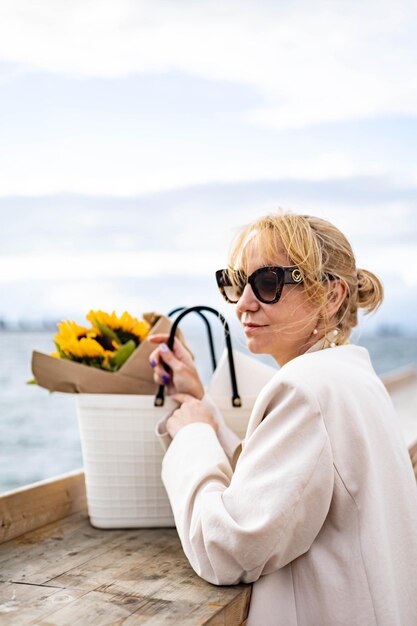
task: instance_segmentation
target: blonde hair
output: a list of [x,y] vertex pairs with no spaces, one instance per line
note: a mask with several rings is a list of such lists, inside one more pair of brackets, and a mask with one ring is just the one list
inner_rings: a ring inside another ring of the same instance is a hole
[[[325,332],[336,326],[339,330],[336,343],[346,342],[352,330],[358,323],[358,308],[364,309],[366,314],[375,311],[383,301],[383,286],[380,280],[370,271],[356,267],[356,260],[350,244],[341,231],[331,223],[323,219],[307,215],[299,215],[280,210],[277,214],[267,215],[242,228],[232,245],[229,262],[231,267],[244,269],[245,249],[250,240],[256,241],[262,258],[269,264],[276,264],[276,253],[285,251],[290,265],[297,265],[303,273],[303,287],[308,299],[316,305],[324,322]],[[334,318],[329,320],[327,312],[328,295],[332,285],[332,278],[341,280],[346,285],[346,295]]]

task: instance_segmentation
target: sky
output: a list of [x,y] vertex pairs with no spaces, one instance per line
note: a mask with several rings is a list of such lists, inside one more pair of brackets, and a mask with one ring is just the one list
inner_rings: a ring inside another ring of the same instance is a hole
[[359,265],[375,272],[383,279],[387,299],[371,321],[362,321],[369,330],[381,324],[399,324],[417,330],[417,38],[417,4],[406,1],[318,2],[216,1],[40,0],[0,0],[0,318],[7,320],[69,318],[80,320],[93,307],[139,314],[149,309],[165,311],[180,305],[209,304],[226,312],[213,282],[213,272],[227,262],[228,245],[240,225],[279,208],[316,215],[334,222],[350,239]]

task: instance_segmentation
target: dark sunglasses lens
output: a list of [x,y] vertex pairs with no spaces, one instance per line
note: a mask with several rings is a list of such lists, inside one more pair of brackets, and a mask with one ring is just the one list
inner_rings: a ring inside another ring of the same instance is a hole
[[221,270],[216,273],[217,282],[219,287],[223,292],[226,298],[231,302],[237,302],[241,296],[244,288],[244,282],[242,286],[242,278],[239,272],[229,272],[226,270]]
[[263,301],[268,302],[272,302],[277,296],[280,292],[282,288],[282,277],[275,272],[270,271],[266,271],[260,273],[256,275],[254,281],[256,290],[259,296]]
[[224,291],[227,298],[230,302],[237,302],[242,294],[242,290],[238,289],[236,286],[230,285],[225,287],[224,286]]

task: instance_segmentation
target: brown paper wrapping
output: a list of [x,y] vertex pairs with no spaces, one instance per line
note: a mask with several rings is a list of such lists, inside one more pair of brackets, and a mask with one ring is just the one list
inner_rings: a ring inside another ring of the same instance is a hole
[[[110,372],[68,360],[54,357],[35,351],[32,356],[32,371],[37,384],[51,391],[57,391],[69,393],[121,394],[135,394],[152,395],[156,393],[157,387],[153,380],[153,371],[149,361],[149,356],[156,346],[145,339],[139,345],[129,358],[117,372]],[[169,333],[172,323],[168,317],[157,313],[146,313],[142,317],[151,324],[150,334]],[[179,328],[176,334],[189,350]]]

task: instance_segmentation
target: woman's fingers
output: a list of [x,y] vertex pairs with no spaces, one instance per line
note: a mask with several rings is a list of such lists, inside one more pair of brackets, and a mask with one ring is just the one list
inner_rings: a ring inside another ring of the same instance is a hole
[[[176,336],[174,338],[173,352],[178,359],[188,364],[193,363],[193,359],[189,351],[184,346],[180,340]],[[169,335],[165,333],[164,334],[160,334],[150,335],[147,338],[150,342],[162,345],[167,345]]]
[[174,356],[169,349],[166,343],[161,343],[158,348],[155,349],[149,356],[149,361],[152,367],[154,367],[158,364],[166,362],[170,359],[170,355]]
[[162,343],[159,347],[159,355],[163,362],[167,364],[173,369],[178,366],[180,362],[178,358],[174,354],[168,347],[166,343]]
[[[167,391],[170,395],[174,393],[188,393],[197,398],[201,399],[204,395],[204,388],[198,374],[193,361],[187,351],[187,358],[182,358],[180,351],[185,350],[179,340],[174,345],[175,352],[170,350],[163,340],[167,335],[155,335],[155,343],[159,343],[158,347],[149,355],[149,361],[154,370],[153,378],[156,383],[167,385]],[[169,368],[168,372],[165,370]]]
[[185,402],[196,401],[195,397],[189,394],[185,393],[177,393],[171,396],[173,400],[177,402],[181,405],[185,403]]
[[183,393],[176,393],[171,397],[182,405],[174,411],[167,421],[167,430],[173,439],[180,429],[189,424],[202,422],[211,425],[216,433],[218,432],[218,424],[209,409],[206,405],[189,394]]
[[163,333],[165,334],[159,334],[149,335],[145,338],[152,343],[160,343],[164,342],[167,343],[169,338],[169,334]]
[[[180,360],[176,358],[172,351],[168,348],[166,344],[162,343],[154,352],[152,352],[149,358],[150,363],[154,370],[154,379],[156,383],[167,385],[172,382],[176,372],[180,371],[184,366]],[[169,372],[165,369],[164,364],[170,368]]]
[[165,342],[161,342],[157,348],[149,355],[149,361],[152,367],[154,367],[158,364],[165,363],[174,370],[179,368],[184,363],[190,365],[194,365],[188,352],[185,356],[181,350],[185,350],[177,339],[174,345],[174,351],[170,350]]
[[166,385],[170,383],[172,380],[172,376],[162,367],[157,365],[154,369],[154,377],[153,375],[154,381],[158,384],[162,384]]

